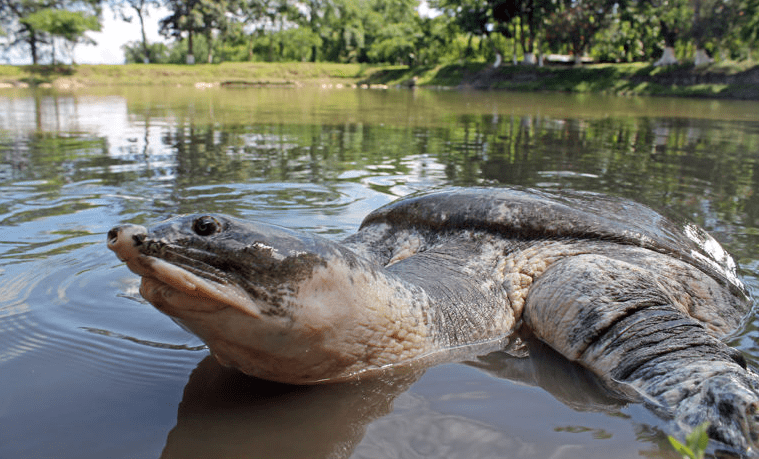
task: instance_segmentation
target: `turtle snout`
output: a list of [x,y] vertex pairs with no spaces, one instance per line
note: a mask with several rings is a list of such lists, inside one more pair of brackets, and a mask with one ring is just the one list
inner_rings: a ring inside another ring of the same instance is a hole
[[126,261],[138,255],[139,255],[139,248],[147,234],[146,228],[142,226],[129,224],[117,226],[108,231],[107,236],[107,245],[109,249],[113,250],[121,261]]

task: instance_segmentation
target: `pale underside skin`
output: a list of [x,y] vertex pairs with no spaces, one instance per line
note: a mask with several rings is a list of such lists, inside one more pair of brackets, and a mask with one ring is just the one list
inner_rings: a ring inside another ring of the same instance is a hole
[[[605,236],[596,240],[571,237],[507,237],[493,230],[392,225],[392,208],[340,244],[298,235],[265,225],[243,223],[224,217],[183,217],[149,231],[139,226],[116,227],[109,234],[109,246],[142,280],[140,292],[145,299],[206,342],[218,361],[254,376],[289,383],[314,383],[368,376],[387,367],[422,360],[438,361],[455,350],[471,346],[482,352],[503,346],[522,326],[570,360],[588,368],[622,398],[641,401],[673,424],[673,431],[686,431],[705,420],[711,422],[710,436],[738,454],[753,454],[758,434],[756,414],[759,407],[759,377],[747,367],[742,357],[719,340],[738,329],[749,307],[736,279],[707,274],[691,260],[702,258],[720,268],[726,263],[709,259],[699,252],[687,253],[682,260],[667,254],[679,241],[671,242],[665,227],[665,248],[657,252],[650,237],[632,232],[639,242],[627,243],[628,234]],[[255,260],[253,269],[229,270],[231,260],[224,259],[225,272],[212,267],[213,275],[204,275],[205,263],[184,262],[191,256],[210,257],[218,240],[220,248],[237,247],[225,257]],[[524,227],[527,213],[518,208],[494,206],[495,221],[512,219]],[[209,218],[220,225],[218,234],[196,236],[195,222]],[[558,220],[551,230],[563,235],[575,225]],[[175,249],[190,240],[193,250],[177,257]],[[443,223],[457,215],[438,214],[433,216]],[[151,249],[150,243],[169,247],[168,257],[163,249]],[[710,244],[717,244],[701,233],[693,233]],[[709,249],[725,257],[718,245]]]

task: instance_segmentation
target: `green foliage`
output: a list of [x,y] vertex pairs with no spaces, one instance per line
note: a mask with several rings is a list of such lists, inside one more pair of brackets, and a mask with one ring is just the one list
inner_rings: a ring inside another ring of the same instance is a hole
[[396,62],[413,63],[422,33],[419,19],[415,9],[418,3],[414,0],[336,0],[329,2],[313,0],[307,3],[309,9],[295,22],[301,27],[307,27],[322,40],[320,46],[312,46],[311,60],[316,61],[323,60],[345,62]]
[[27,25],[35,30],[48,33],[52,35],[61,37],[71,42],[76,42],[82,39],[87,31],[99,31],[101,26],[97,17],[83,12],[79,12],[54,9],[44,9],[33,12],[21,19],[22,23]]
[[235,10],[236,3],[232,0],[166,0],[166,6],[172,11],[171,15],[161,20],[160,25],[160,32],[165,36],[180,38],[187,33],[187,50],[186,55],[193,56],[199,51],[194,48],[194,35],[200,35],[205,36],[207,45],[205,51],[208,63],[213,62],[213,48],[212,43],[215,31],[225,34],[232,25],[227,14]]
[[[155,60],[157,48],[149,46],[147,39],[145,28],[145,20],[149,13],[151,7],[157,8],[161,4],[159,0],[108,0],[111,7],[120,15],[121,19],[127,22],[132,22],[135,14],[139,21],[141,33],[142,57],[142,62],[158,62],[151,59],[151,54]],[[130,56],[127,56],[127,62],[129,62]]]
[[705,422],[695,428],[691,433],[686,436],[685,445],[671,436],[668,436],[669,441],[675,450],[682,455],[683,459],[703,459],[707,448],[709,439],[707,433],[709,423]]
[[[430,6],[443,14],[433,17],[419,17],[417,0],[306,0],[296,3],[291,0],[166,0],[161,3],[171,11],[161,22],[161,34],[177,40],[168,46],[149,45],[143,35],[141,57],[136,42],[125,45],[127,62],[142,62],[146,55],[151,62],[184,62],[189,53],[206,62],[241,61],[314,61],[406,64],[412,66],[431,66],[462,61],[479,62],[494,61],[496,54],[521,56],[536,51],[580,55],[587,52],[599,62],[651,62],[660,56],[665,45],[674,46],[679,58],[689,58],[697,45],[716,57],[721,55],[731,59],[749,59],[759,43],[759,0],[644,0],[623,2],[608,0],[429,0]],[[71,5],[88,5],[99,0],[0,0],[0,30],[6,31],[11,41],[28,43],[36,60],[37,49],[52,34],[76,41],[84,38],[82,26],[95,30],[97,17],[90,13],[68,13]],[[122,12],[125,21],[135,15],[141,20],[158,0],[108,0]]]
[[739,6],[737,2],[726,2],[723,0],[699,0],[694,2],[693,1],[694,11],[693,23],[690,35],[696,45],[703,48],[712,48],[728,37],[739,17]]
[[581,56],[597,32],[604,29],[610,23],[612,4],[607,0],[577,0],[550,15],[548,19],[549,30],[546,34],[546,38],[549,44],[555,47],[565,44],[569,44],[571,53],[577,56]]
[[293,27],[255,38],[250,41],[251,47],[252,55],[258,57],[258,60],[273,62],[280,61],[309,61],[312,55],[312,51],[314,47],[320,47],[322,43],[321,37],[309,29],[301,27]]
[[[60,37],[70,42],[72,46],[78,42],[87,40],[85,32],[89,30],[101,30],[98,17],[100,13],[99,0],[0,0],[0,27],[7,35],[6,48],[28,46],[33,63],[37,64],[42,53],[48,51],[55,43],[54,37]],[[55,52],[52,48],[51,55],[55,56]]]
[[755,43],[759,42],[759,0],[744,0],[741,4],[741,9],[739,12],[739,21],[741,26],[740,33],[740,37],[744,40],[751,43]]
[[204,35],[196,35],[192,40],[193,46],[191,50],[189,46],[190,42],[189,40],[182,40],[169,47],[168,63],[177,64],[183,64],[187,62],[187,56],[191,54],[194,56],[208,56],[209,52],[208,43]]
[[597,32],[593,39],[593,44],[590,50],[591,57],[602,62],[623,62],[646,61],[652,60],[653,56],[661,54],[662,44],[660,37],[660,26],[657,18],[650,9],[650,5],[643,4],[635,8],[619,9],[611,15],[608,26]]
[[[122,46],[122,50],[124,51],[126,63],[144,63],[143,59],[145,56],[145,51],[143,43],[135,41],[126,43]],[[149,63],[169,63],[169,47],[163,43],[153,43],[147,45]]]
[[430,66],[442,62],[451,62],[460,58],[467,43],[460,38],[445,16],[438,16],[433,18],[425,17],[421,17],[417,15],[416,20],[418,21],[419,31],[414,42],[415,51],[413,64],[418,65]]
[[690,4],[690,0],[651,0],[651,6],[647,9],[649,13],[659,19],[661,30],[661,34],[664,40],[665,45],[674,47],[677,40],[686,36],[690,33],[693,22],[694,11]]

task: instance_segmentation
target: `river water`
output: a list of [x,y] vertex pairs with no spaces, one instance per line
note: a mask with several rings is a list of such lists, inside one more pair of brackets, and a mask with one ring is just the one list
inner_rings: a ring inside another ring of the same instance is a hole
[[[303,458],[336,457],[375,458],[453,457],[570,458],[675,457],[656,418],[640,406],[621,404],[601,396],[592,378],[541,348],[526,360],[495,352],[473,362],[438,365],[413,375],[351,384],[293,387],[254,380],[220,368],[209,357],[204,345],[139,298],[138,279],[105,247],[106,231],[120,222],[150,224],[180,213],[219,212],[301,229],[337,239],[352,233],[368,211],[412,192],[450,185],[520,186],[597,191],[632,198],[673,216],[686,218],[708,229],[738,260],[741,277],[755,296],[759,291],[759,127],[759,103],[749,102],[476,92],[303,88],[213,89],[140,87],[65,93],[0,92],[0,458],[193,458],[200,457]],[[754,369],[759,364],[758,323],[754,317],[730,341],[744,352]]]

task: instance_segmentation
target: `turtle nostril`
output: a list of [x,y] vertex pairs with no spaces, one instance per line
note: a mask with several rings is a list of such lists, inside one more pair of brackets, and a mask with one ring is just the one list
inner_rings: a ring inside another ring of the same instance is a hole
[[747,362],[744,356],[739,350],[730,348],[730,355],[731,359],[745,370],[746,368],[747,370]]
[[115,244],[118,240],[119,233],[120,231],[120,227],[115,227],[108,231],[107,236],[107,240],[109,245],[111,245]]

